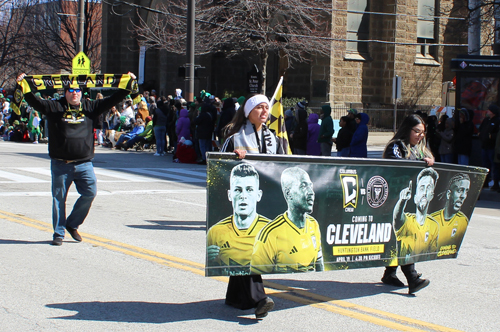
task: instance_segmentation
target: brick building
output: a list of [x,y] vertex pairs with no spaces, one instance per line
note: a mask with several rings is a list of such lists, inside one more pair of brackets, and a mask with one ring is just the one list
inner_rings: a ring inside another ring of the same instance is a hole
[[[399,102],[401,108],[412,109],[426,109],[441,102],[441,90],[443,82],[452,80],[454,76],[449,67],[450,59],[467,52],[467,26],[465,21],[467,0],[335,0],[331,7],[332,28],[331,57],[312,58],[310,63],[296,64],[285,72],[284,97],[304,97],[310,100],[310,105],[317,106],[327,102],[344,107],[373,108],[393,108],[392,84],[394,75],[402,76],[402,97]],[[138,22],[135,11],[121,5],[112,9],[126,16],[113,15],[109,6],[103,2],[102,67],[103,72],[117,72],[138,71],[139,57],[139,46],[130,33],[130,20]],[[255,66],[259,67],[259,59],[249,53],[228,59],[221,54],[216,54],[196,57],[196,64],[206,68],[200,71],[195,83],[195,95],[203,89],[222,97],[226,94],[239,95],[246,93],[247,73]],[[145,74],[144,89],[155,89],[162,94],[173,94],[176,87],[184,89],[184,78],[179,76],[179,67],[186,62],[185,57],[156,50],[148,50],[145,55]],[[269,54],[266,94],[271,95],[279,79],[280,60],[278,54]],[[134,0],[138,4],[148,7],[155,7],[156,1]],[[144,10],[140,14],[147,19],[150,14]]]

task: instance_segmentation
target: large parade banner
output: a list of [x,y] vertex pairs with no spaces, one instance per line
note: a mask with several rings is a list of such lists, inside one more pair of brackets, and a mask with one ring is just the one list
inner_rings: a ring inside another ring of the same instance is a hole
[[414,262],[457,257],[464,236],[487,173],[488,169],[438,163],[428,168],[423,161],[270,155],[248,155],[242,161],[230,153],[209,153],[207,181],[207,241],[206,276],[215,276],[307,272],[408,264]]

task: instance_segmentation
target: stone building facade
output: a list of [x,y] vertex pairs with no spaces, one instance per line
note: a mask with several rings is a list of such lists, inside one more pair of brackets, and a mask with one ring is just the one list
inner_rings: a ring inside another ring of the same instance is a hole
[[[442,83],[454,79],[449,67],[449,59],[468,52],[466,46],[436,46],[435,44],[467,45],[467,28],[464,20],[452,20],[448,18],[464,18],[466,14],[463,10],[467,0],[332,0],[332,37],[330,58],[312,58],[310,63],[295,64],[284,73],[284,96],[309,99],[311,106],[318,106],[324,103],[346,107],[373,108],[393,106],[392,92],[393,78],[396,74],[402,78],[402,97],[399,101],[402,108],[425,109],[440,103]],[[136,11],[122,5],[112,8],[103,2],[102,67],[103,72],[138,72],[139,48],[130,31],[131,21],[138,23]],[[244,54],[228,59],[222,53],[196,57],[196,65],[203,66],[195,82],[195,95],[203,89],[219,96],[245,94],[248,72],[255,66],[260,67],[259,59],[251,54]],[[175,88],[184,88],[184,79],[179,74],[179,69],[186,61],[184,56],[157,50],[147,50],[145,60],[145,81],[143,86],[145,90],[155,89],[161,94],[173,94]],[[269,54],[266,94],[271,95],[280,77],[280,60],[278,54]],[[132,0],[139,5],[155,8],[157,0]],[[139,13],[147,18],[150,13],[144,11]],[[126,15],[117,16],[113,12]],[[362,8],[369,13],[363,13]]]
[[[424,21],[422,31],[418,31],[421,24],[419,9],[427,9],[426,5],[430,1],[410,0],[386,0],[382,1],[366,1],[369,11],[377,13],[367,15],[364,29],[365,39],[372,40],[356,52],[355,47],[349,47],[349,42],[337,41],[333,43],[330,67],[330,102],[337,104],[352,105],[366,108],[393,105],[394,101],[392,97],[393,77],[397,75],[402,78],[402,97],[399,101],[404,107],[423,108],[441,103],[442,82],[452,80],[453,75],[449,69],[449,60],[456,55],[467,52],[467,47],[447,46],[420,46],[415,44],[426,42],[433,44],[467,44],[467,31],[463,21],[448,20],[450,16],[457,16],[464,7],[457,1],[448,0],[432,1],[436,5],[434,13],[441,18]],[[335,1],[332,17],[334,26],[333,37],[347,36],[350,11],[356,11],[360,8],[349,8],[349,0]],[[424,31],[434,25],[434,31]]]

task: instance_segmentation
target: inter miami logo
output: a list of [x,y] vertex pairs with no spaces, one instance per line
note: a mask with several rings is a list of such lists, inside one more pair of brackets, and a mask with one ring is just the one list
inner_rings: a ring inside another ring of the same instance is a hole
[[373,176],[368,182],[366,187],[367,192],[366,196],[368,205],[373,208],[378,208],[382,206],[386,201],[389,193],[387,180],[380,176]]
[[358,176],[355,174],[340,174],[341,184],[342,182],[343,198],[343,206],[346,211],[352,212],[354,208],[356,208],[357,204],[358,192]]

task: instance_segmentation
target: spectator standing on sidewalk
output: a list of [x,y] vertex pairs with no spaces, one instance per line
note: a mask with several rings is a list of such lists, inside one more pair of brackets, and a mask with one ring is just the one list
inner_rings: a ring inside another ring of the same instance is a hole
[[[482,166],[488,168],[490,171],[485,181],[484,187],[488,187],[491,180],[494,180],[500,176],[495,174],[494,165],[494,154],[496,139],[499,130],[500,122],[500,110],[498,106],[494,104],[491,104],[486,113],[486,117],[481,124],[479,130],[479,137],[481,142],[482,154]],[[498,181],[493,184],[492,190],[496,190],[500,189]]]
[[321,145],[321,156],[331,156],[332,147],[332,143],[331,139],[335,132],[332,118],[331,117],[331,105],[322,105],[322,120],[319,135],[318,141]]
[[358,113],[357,109],[350,108],[348,111],[347,115],[348,119],[347,124],[347,128],[353,133],[356,131],[357,125],[355,118]]
[[318,142],[321,127],[318,123],[319,117],[317,113],[313,113],[309,115],[308,122],[308,137],[306,153],[308,155],[312,155],[321,156],[321,143]]
[[440,135],[441,139],[439,149],[439,153],[441,158],[441,162],[446,163],[453,163],[454,159],[453,140],[454,136],[454,132],[453,128],[454,120],[451,118],[447,118],[444,123],[444,130],[438,130],[438,134]]
[[349,117],[345,116],[342,116],[339,122],[339,125],[341,128],[338,133],[337,137],[332,139],[335,144],[336,144],[337,154],[338,157],[349,157],[350,153],[350,144],[352,139],[353,131],[352,133],[348,127]]
[[168,118],[169,109],[168,108],[169,104],[165,105],[166,99],[161,99],[158,103],[158,107],[155,108],[153,112],[153,125],[154,135],[156,139],[156,152],[153,156],[161,156],[165,155],[166,143],[166,138]]
[[369,116],[365,113],[359,113],[355,115],[355,120],[357,124],[357,128],[352,137],[350,145],[350,157],[356,157],[367,158],[367,147],[368,133],[368,129],[367,125],[369,121]]
[[[496,183],[499,183],[500,179],[500,135],[497,135],[496,140],[495,149],[494,164],[495,170],[495,174],[496,178],[495,179]],[[496,191],[500,193],[500,188]]]
[[214,125],[214,121],[212,113],[211,114],[212,107],[210,104],[202,103],[200,114],[195,118],[194,122],[196,126],[196,136],[199,142],[199,146],[201,155],[201,161],[198,163],[206,165],[206,152],[212,152],[212,136]]
[[293,133],[293,141],[294,149],[293,154],[298,155],[305,155],[307,147],[307,134],[308,130],[307,115],[306,106],[307,108],[307,101],[302,101],[297,103],[295,116],[297,121],[296,122],[296,126]]
[[454,143],[454,148],[458,158],[458,164],[463,165],[469,165],[469,158],[472,151],[472,141],[474,130],[473,124],[470,120],[468,109],[462,108],[459,112],[459,122],[457,126],[456,131]]

